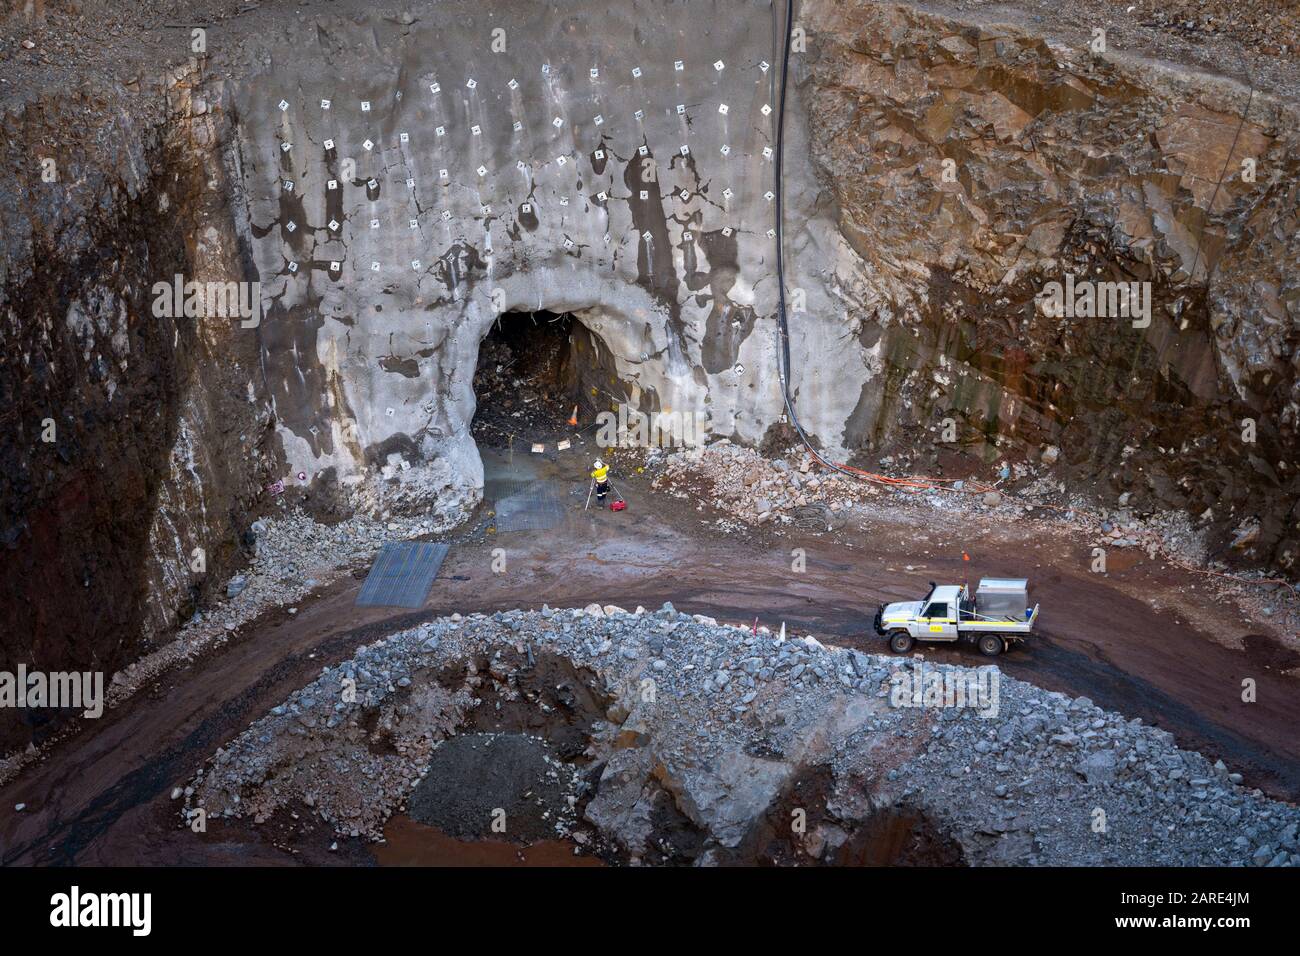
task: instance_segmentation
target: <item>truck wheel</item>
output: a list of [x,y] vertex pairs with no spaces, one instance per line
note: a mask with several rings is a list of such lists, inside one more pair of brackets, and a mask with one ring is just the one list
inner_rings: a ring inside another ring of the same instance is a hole
[[1004,644],[1000,635],[982,635],[978,644],[980,652],[986,656],[993,657],[999,655],[1004,649]]
[[914,640],[912,636],[906,632],[902,631],[895,631],[890,635],[889,642],[890,649],[894,652],[900,654],[906,654],[914,647]]

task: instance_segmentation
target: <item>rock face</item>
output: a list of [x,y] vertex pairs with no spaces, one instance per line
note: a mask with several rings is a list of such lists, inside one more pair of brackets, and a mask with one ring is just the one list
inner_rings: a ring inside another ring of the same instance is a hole
[[[205,49],[168,48],[138,74],[112,57],[130,31],[115,30],[82,88],[7,83],[3,92],[9,177],[0,188],[3,434],[0,596],[14,611],[3,657],[43,667],[116,667],[181,619],[242,561],[246,529],[280,480],[290,497],[333,512],[435,512],[449,525],[479,498],[483,471],[469,431],[478,345],[497,315],[514,310],[573,311],[630,403],[645,411],[699,412],[706,434],[756,446],[786,432],[775,344],[773,47],[769,4],[577,2],[564,6],[419,1],[392,15],[347,1],[215,16]],[[1229,556],[1295,571],[1297,553],[1297,128],[1290,94],[1240,91],[1231,83],[1055,41],[1051,21],[1031,32],[893,4],[802,3],[787,117],[785,181],[792,393],[803,426],[825,450],[876,467],[887,448],[916,469],[984,466],[1054,446],[1061,476],[1132,494],[1137,508],[1179,507],[1211,524],[1224,543],[1243,522],[1259,529]],[[1045,288],[1066,277],[1151,282],[1150,324],[1045,315]],[[159,308],[175,279],[246,284],[255,318]],[[6,79],[67,42],[27,24],[36,48],[0,65]],[[144,15],[126,3],[110,6],[116,22]],[[1233,173],[1246,158],[1255,160],[1255,182]]]
[[[377,640],[296,693],[217,753],[185,789],[183,814],[261,822],[305,817],[304,834],[322,820],[340,835],[379,838],[389,817],[405,809],[461,838],[524,840],[565,836],[615,862],[679,863],[828,862],[1095,865],[1300,865],[1296,834],[1300,810],[1244,789],[1226,766],[1176,748],[1169,733],[1006,677],[995,667],[963,668],[828,647],[809,637],[789,639],[680,614],[669,605],[652,614],[594,605],[586,610],[516,611],[442,619]],[[526,813],[527,803],[548,805],[548,831]]]
[[[0,414],[0,500],[4,547],[0,551],[0,599],[9,623],[0,639],[0,658],[8,668],[21,661],[36,668],[113,670],[142,652],[193,608],[215,573],[231,563],[243,529],[237,517],[251,502],[271,415],[248,402],[241,373],[257,360],[217,323],[154,318],[152,283],[175,273],[228,276],[242,274],[221,155],[213,150],[219,125],[196,109],[189,92],[196,74],[183,67],[156,80],[149,96],[118,96],[122,111],[105,111],[102,94],[87,91],[39,100],[4,116],[6,160],[23,173],[5,189],[0,270],[0,380],[5,398]],[[21,712],[6,710],[0,725],[0,740],[11,744],[40,729],[15,726]]]
[[[1206,513],[1220,548],[1246,515],[1268,528],[1252,545],[1256,557],[1293,571],[1300,556],[1300,477],[1295,460],[1300,411],[1300,289],[1294,275],[1300,251],[1300,172],[1295,101],[1257,93],[1224,79],[1154,67],[1118,50],[1096,57],[1059,23],[1031,30],[966,14],[921,13],[907,5],[809,1],[802,10],[816,37],[802,85],[813,132],[812,155],[839,207],[839,226],[862,260],[838,288],[868,374],[841,441],[864,456],[883,447],[931,445],[934,464],[955,444],[984,457],[1031,455],[1044,444],[1062,473],[1139,497],[1145,505]],[[1149,283],[1151,315],[1139,319],[1051,315],[1044,291],[1072,275],[1079,280]],[[953,436],[943,437],[942,420],[954,422]]]

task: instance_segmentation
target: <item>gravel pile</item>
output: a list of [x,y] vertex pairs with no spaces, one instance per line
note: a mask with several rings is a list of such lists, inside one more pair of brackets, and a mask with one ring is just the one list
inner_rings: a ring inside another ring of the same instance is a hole
[[876,486],[834,473],[815,463],[810,454],[769,459],[750,448],[732,444],[727,438],[714,443],[674,453],[651,452],[646,466],[656,472],[651,487],[682,498],[697,497],[701,508],[710,505],[751,525],[776,524],[823,531],[842,526],[850,507],[882,494]]
[[544,738],[523,734],[459,734],[448,739],[434,750],[427,773],[411,794],[408,809],[412,818],[456,838],[471,839],[483,836],[483,821],[497,818],[501,834],[524,841],[550,838],[556,821],[564,821],[565,829],[571,827],[579,780],[575,767],[556,758]]
[[[605,847],[621,861],[652,860],[666,805],[699,836],[696,864],[736,862],[759,830],[787,827],[794,783],[815,770],[827,779],[823,794],[808,793],[807,832],[794,838],[804,858],[833,861],[885,806],[921,812],[959,846],[972,864],[1300,865],[1300,810],[1245,788],[1230,768],[1176,747],[1169,733],[1007,677],[994,666],[975,669],[874,655],[679,613],[668,604],[656,613],[590,605],[586,608],[443,618],[376,642],[295,694],[222,750],[177,796],[189,812],[263,822],[278,814],[315,813],[341,835],[380,839],[386,819],[403,808],[433,764],[433,754],[484,706],[489,720],[506,702],[529,703],[551,717],[572,705],[575,688],[595,700],[586,750],[569,760],[583,772],[572,776],[574,815],[557,815],[552,831],[587,847]],[[547,677],[565,696],[544,699],[528,680],[544,656],[570,665],[569,678]],[[459,818],[462,835],[474,830],[473,821]],[[485,816],[479,835],[493,836]]]

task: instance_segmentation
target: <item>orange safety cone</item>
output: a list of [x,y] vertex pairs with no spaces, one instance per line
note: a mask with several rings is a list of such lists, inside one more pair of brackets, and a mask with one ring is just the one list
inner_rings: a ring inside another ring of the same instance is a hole
[[568,421],[568,425],[576,427],[578,423],[577,412],[579,406],[575,405],[572,413]]

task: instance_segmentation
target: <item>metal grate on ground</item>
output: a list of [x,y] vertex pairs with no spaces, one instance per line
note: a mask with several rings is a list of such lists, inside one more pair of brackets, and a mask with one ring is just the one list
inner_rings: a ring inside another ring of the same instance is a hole
[[556,527],[563,519],[565,507],[559,490],[554,482],[540,481],[529,482],[496,502],[496,524],[498,532],[508,532],[526,530],[546,530]]
[[355,602],[357,606],[390,606],[412,608],[421,608],[449,550],[449,544],[432,542],[399,542],[384,544]]

